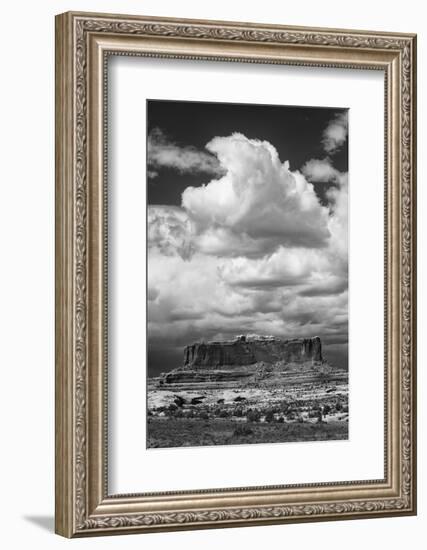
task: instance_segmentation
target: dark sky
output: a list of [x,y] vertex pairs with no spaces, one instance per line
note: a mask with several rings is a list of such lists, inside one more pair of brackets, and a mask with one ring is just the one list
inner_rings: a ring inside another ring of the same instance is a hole
[[[291,172],[300,171],[310,159],[324,159],[338,172],[344,174],[348,173],[348,142],[332,151],[326,150],[323,138],[325,130],[334,119],[347,110],[335,108],[306,107],[147,100],[147,143],[157,134],[156,150],[148,151],[147,180],[148,206],[155,209],[159,205],[172,207],[170,211],[175,217],[177,207],[181,207],[183,191],[190,187],[198,188],[222,176],[207,169],[182,169],[176,159],[182,153],[201,157],[203,162],[217,162],[215,156],[204,148],[215,136],[226,137],[237,132],[252,140],[267,141],[275,147],[282,163],[289,160]],[[171,260],[170,267],[162,268],[170,271],[170,283],[151,304],[148,309],[149,320],[147,361],[149,377],[181,366],[184,346],[199,338],[226,337],[251,331],[248,326],[227,326],[221,331],[221,322],[215,314],[210,328],[205,328],[203,314],[197,311],[197,296],[195,291],[191,312],[179,309],[183,297],[173,295],[174,280],[178,283],[185,275],[180,272],[173,273],[176,268],[170,243],[162,242],[158,249],[164,252],[163,261]],[[311,327],[306,318],[320,317],[327,306],[322,302],[320,311],[293,313],[296,323],[301,322],[300,336],[320,335],[324,344],[324,355],[330,362],[344,364],[348,362],[347,339],[347,322],[340,311],[323,333],[310,334]],[[335,179],[321,176],[312,184],[321,205],[329,205],[325,190],[339,185]],[[263,283],[263,289],[252,288],[251,300],[255,300],[257,292],[269,302],[268,290],[277,297],[277,281]],[[158,255],[153,259],[148,255],[148,271],[157,269]],[[161,239],[176,239],[170,235],[176,231],[177,224],[163,233]],[[228,312],[224,317],[224,323],[228,323],[231,316]],[[188,319],[186,330],[181,329],[187,315]],[[306,287],[302,295],[311,296]],[[212,256],[206,256],[207,260],[212,261]],[[158,290],[154,279],[155,294]],[[172,150],[173,160],[168,157]],[[240,288],[246,291],[243,282]],[[274,315],[276,306],[271,306]],[[184,268],[188,267],[187,259]]]

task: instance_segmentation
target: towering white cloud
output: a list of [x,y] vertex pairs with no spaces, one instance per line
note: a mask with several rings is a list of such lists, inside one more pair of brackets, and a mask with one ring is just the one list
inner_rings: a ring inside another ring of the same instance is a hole
[[182,195],[182,205],[194,224],[196,246],[204,252],[221,256],[230,255],[262,256],[273,251],[282,245],[287,246],[325,247],[329,237],[327,208],[321,206],[312,186],[301,173],[290,171],[288,162],[281,163],[277,151],[269,142],[249,139],[237,133],[227,137],[217,137],[207,144],[207,149],[216,156],[225,172],[224,176],[200,187],[188,187]]

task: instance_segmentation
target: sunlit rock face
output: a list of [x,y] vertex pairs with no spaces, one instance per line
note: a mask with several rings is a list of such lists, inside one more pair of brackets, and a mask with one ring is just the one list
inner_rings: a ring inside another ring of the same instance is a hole
[[182,368],[191,370],[204,369],[216,369],[222,367],[238,367],[250,365],[257,363],[308,363],[323,362],[321,341],[319,337],[285,340],[271,336],[238,336],[235,340],[229,341],[198,342],[186,347],[184,351],[184,360]]

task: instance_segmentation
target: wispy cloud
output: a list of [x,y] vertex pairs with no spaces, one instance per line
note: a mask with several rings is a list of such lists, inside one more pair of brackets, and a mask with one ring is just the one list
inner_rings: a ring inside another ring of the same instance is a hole
[[158,170],[165,168],[173,169],[181,173],[202,173],[210,175],[220,175],[222,172],[217,158],[213,155],[189,145],[180,145],[168,138],[160,128],[155,128],[149,133],[148,140],[147,153],[148,177],[152,179],[158,176]]

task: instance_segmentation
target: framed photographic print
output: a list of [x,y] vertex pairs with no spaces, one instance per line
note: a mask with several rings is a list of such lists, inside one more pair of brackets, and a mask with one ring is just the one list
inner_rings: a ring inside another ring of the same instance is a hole
[[416,514],[415,322],[416,263],[415,192],[416,37],[410,34],[321,29],[67,12],[56,19],[56,532],[66,537]]

